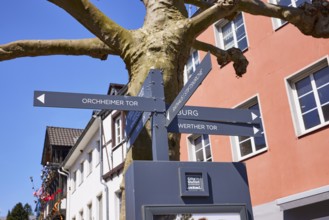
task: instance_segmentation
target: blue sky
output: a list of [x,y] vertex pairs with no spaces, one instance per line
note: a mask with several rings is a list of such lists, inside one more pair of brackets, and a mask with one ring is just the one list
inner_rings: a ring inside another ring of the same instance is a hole
[[[0,172],[1,176],[0,187],[0,216],[6,216],[8,211],[12,209],[15,204],[19,202],[31,204],[34,210],[34,200],[30,175],[34,180],[35,189],[40,186],[41,160],[41,155],[43,147],[46,126],[54,126],[76,128],[84,128],[91,116],[91,110],[33,107],[33,92],[37,90],[99,94],[106,94],[109,83],[127,83],[127,72],[123,63],[119,58],[111,56],[106,62],[86,57],[56,56],[47,56],[49,57],[19,58],[10,61],[0,62],[0,100],[1,104],[0,143]],[[9,0],[0,2],[0,45],[16,40],[33,39],[75,39],[93,37],[89,32],[64,11],[46,0]],[[126,28],[135,29],[141,26],[143,22],[144,9],[140,0],[92,0],[92,2],[111,18]]]

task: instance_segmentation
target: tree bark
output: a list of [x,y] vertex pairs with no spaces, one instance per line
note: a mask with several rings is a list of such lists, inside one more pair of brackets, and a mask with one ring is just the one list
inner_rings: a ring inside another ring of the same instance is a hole
[[23,40],[9,43],[4,45],[0,45],[0,61],[9,60],[22,57],[47,56],[52,55],[73,55],[77,56],[84,55],[88,56],[102,60],[106,60],[109,54],[114,54],[116,53],[105,44],[97,38],[93,39],[67,40]]

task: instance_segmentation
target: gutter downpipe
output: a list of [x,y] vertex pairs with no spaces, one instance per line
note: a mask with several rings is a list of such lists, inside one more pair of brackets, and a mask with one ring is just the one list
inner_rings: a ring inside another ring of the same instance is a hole
[[99,133],[100,137],[100,183],[104,186],[106,195],[105,194],[106,202],[106,220],[109,220],[109,196],[108,187],[103,178],[103,126],[101,116],[98,116],[100,120],[100,129]]
[[69,171],[65,170],[65,168],[61,167],[58,169],[58,173],[67,177],[66,185],[67,189],[66,196],[66,211],[67,209],[66,214],[67,214],[66,219],[70,219],[70,203],[71,199],[69,199],[69,194],[70,196],[69,190],[70,192],[69,187],[68,180],[70,180],[70,175]]

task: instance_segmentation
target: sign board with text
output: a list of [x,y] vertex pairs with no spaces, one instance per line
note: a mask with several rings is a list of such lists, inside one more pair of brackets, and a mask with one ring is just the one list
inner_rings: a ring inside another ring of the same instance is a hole
[[[126,116],[126,124],[125,128],[127,138],[128,137],[132,134],[131,133],[140,119],[142,115],[142,112],[138,111],[129,111]],[[145,80],[137,96],[140,97],[145,97],[150,98],[151,96],[151,88],[152,84],[150,74],[149,74]],[[150,117],[151,114],[150,113],[148,117]]]
[[94,94],[72,93],[57,92],[41,91],[34,91],[34,106],[45,107],[75,108],[92,109],[101,109],[122,110],[145,111],[156,111],[163,112],[166,110],[160,106],[156,100],[149,98],[140,97],[124,96],[118,96],[102,95]]
[[168,128],[168,132],[179,133],[204,134],[217,135],[242,136],[256,136],[260,135],[260,130],[256,126],[252,124],[234,123],[213,122],[205,121],[199,121],[183,119],[177,119],[173,121]]
[[212,68],[211,64],[210,53],[208,53],[197,68],[196,69],[196,70],[189,79],[185,85],[167,110],[166,115],[167,120],[166,121],[166,126],[168,126],[177,114],[186,103],[196,90],[208,74]]
[[260,116],[260,112],[256,110],[240,109],[217,108],[204,107],[190,106],[185,106],[178,112],[177,117],[179,119],[183,119],[203,121],[225,122],[238,123],[261,123]]
[[211,63],[209,52],[202,61],[192,76],[173,102],[167,109],[165,102],[162,71],[157,69],[151,70],[145,80],[137,97],[127,96],[119,96],[88,94],[41,91],[34,91],[34,106],[45,107],[79,108],[90,109],[103,109],[129,111],[126,118],[126,138],[127,148],[131,147],[142,130],[148,120],[151,119],[153,160],[169,160],[168,155],[168,132],[177,133],[184,133],[237,136],[259,136],[263,132],[259,129],[261,123],[259,111],[242,109],[213,108],[193,106],[185,106],[186,103],[211,70]]

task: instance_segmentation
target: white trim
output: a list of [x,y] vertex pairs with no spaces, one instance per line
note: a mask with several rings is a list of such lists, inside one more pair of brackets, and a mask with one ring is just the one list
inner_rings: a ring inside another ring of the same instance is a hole
[[214,161],[213,157],[211,141],[210,135],[206,134],[191,134],[187,136],[188,158],[189,161],[197,161],[196,158],[195,149],[191,149],[196,147],[195,146],[192,142],[194,140],[198,137],[201,137],[202,139],[202,149],[203,155],[205,160],[202,162],[208,162],[205,153],[205,147],[203,135],[207,135],[208,137],[209,144],[211,156],[211,161]]
[[303,78],[315,73],[323,68],[328,67],[329,67],[329,56],[327,55],[323,57],[301,69],[288,76],[284,78],[284,81],[288,98],[290,108],[291,116],[293,122],[295,133],[296,136],[299,137],[319,129],[329,124],[329,121],[324,123],[320,123],[319,125],[315,126],[312,128],[305,130],[302,117],[299,106],[298,100],[296,100],[296,94],[295,83]]
[[[218,48],[223,49],[224,49],[225,45],[224,47],[223,40],[222,31],[219,31],[219,29],[221,29],[228,23],[234,22],[234,20],[230,21],[226,19],[220,19],[219,21],[213,24],[214,31],[215,37],[215,44]],[[242,17],[244,27],[246,38],[247,46],[242,52],[246,51],[250,46],[248,36],[247,26],[245,21],[245,17],[243,12],[240,12]],[[235,45],[237,44],[235,28],[234,31],[233,29],[234,33],[233,35]],[[238,48],[238,46],[233,46],[237,48]]]
[[[278,18],[273,18],[273,17],[271,18],[273,30],[276,31],[282,27],[283,26],[287,24],[288,22]],[[269,0],[268,2],[271,4],[278,5],[278,1],[276,0]],[[296,7],[295,1],[294,0],[290,0],[291,5],[292,7]]]
[[313,189],[299,193],[291,195],[286,197],[280,198],[276,200],[276,204],[279,206],[282,211],[291,209],[311,204],[322,201],[329,200],[329,185],[327,185],[322,187]]
[[[190,54],[187,61],[192,57],[192,69],[194,73],[198,64],[199,66],[200,64],[200,57],[199,50],[197,50],[193,48],[192,48],[190,52]],[[183,79],[184,81],[184,85],[186,84],[192,74],[188,75],[187,66],[188,62],[184,65],[184,72],[183,76],[184,75]],[[197,58],[196,60],[194,56],[193,55],[195,51],[197,54]],[[197,65],[196,63],[197,60]]]
[[[230,136],[231,147],[232,151],[232,157],[235,162],[244,160],[254,156],[262,153],[268,151],[269,148],[266,136],[265,128],[265,124],[262,116],[263,134],[264,134],[265,144],[266,147],[257,151],[254,151],[251,153],[242,157],[238,151],[240,148],[239,142],[238,140],[238,136]],[[256,104],[258,104],[260,112],[262,112],[261,101],[260,103],[260,98],[259,94],[255,94],[257,95],[252,96],[244,101],[239,103],[239,104],[232,108],[244,108],[249,107],[256,101],[257,101]],[[252,139],[252,146],[254,150],[254,139]]]

